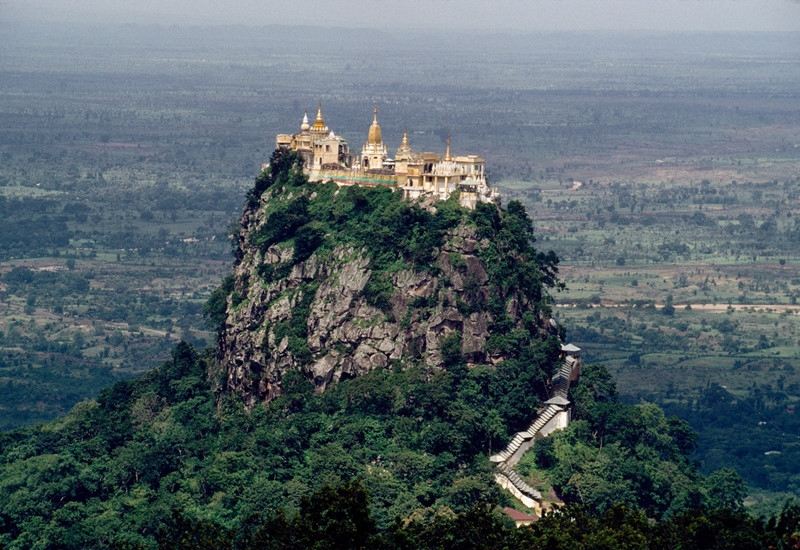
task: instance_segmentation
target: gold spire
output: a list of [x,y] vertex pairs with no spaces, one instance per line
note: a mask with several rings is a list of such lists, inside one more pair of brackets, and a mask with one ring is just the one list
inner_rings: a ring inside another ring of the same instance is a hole
[[312,129],[320,131],[325,131],[327,134],[327,127],[323,118],[321,106],[321,101],[318,105],[318,108],[315,120]]
[[446,143],[446,148],[444,160],[448,161],[452,160],[451,149],[451,137],[448,133],[448,135]]
[[382,131],[377,119],[378,109],[376,105],[373,110],[373,120],[368,132],[368,144],[378,145],[382,145]]
[[404,131],[401,142],[401,148],[406,149],[410,147],[409,144],[408,134],[407,130],[404,130]]

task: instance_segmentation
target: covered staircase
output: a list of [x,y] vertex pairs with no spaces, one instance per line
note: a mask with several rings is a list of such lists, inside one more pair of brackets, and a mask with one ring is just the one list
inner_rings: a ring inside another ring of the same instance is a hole
[[516,433],[505,449],[491,456],[490,461],[496,463],[495,481],[509,492],[523,504],[540,515],[542,511],[542,494],[532,487],[515,472],[513,468],[519,461],[523,454],[533,446],[537,438],[545,437],[554,431],[566,428],[569,422],[570,414],[568,395],[571,382],[579,378],[581,365],[579,348],[571,344],[562,345],[562,355],[558,370],[553,376],[551,382],[550,398],[545,402],[545,406],[539,409],[533,421],[527,430]]

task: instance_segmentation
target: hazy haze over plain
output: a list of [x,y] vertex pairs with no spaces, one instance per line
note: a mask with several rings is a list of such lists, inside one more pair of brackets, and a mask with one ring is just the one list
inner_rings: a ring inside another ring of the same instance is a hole
[[0,20],[85,23],[150,23],[204,25],[229,24],[262,25],[274,24],[409,29],[484,29],[489,31],[522,30],[545,31],[600,30],[714,31],[800,31],[800,0],[500,0],[496,1],[466,0],[370,0],[358,2],[353,0],[317,0],[290,3],[273,1],[243,0],[225,2],[212,0],[0,0]]

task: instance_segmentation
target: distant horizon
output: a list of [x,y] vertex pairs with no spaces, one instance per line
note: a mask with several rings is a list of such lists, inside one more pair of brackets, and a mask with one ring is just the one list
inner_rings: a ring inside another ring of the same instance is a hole
[[255,0],[220,1],[216,0],[142,0],[132,3],[122,0],[0,0],[0,20],[12,22],[84,23],[95,24],[152,24],[188,26],[223,25],[263,26],[278,24],[293,27],[364,29],[407,31],[481,31],[490,33],[527,32],[588,32],[597,31],[620,32],[800,32],[800,0],[662,0],[658,2],[643,0],[500,0],[491,4],[474,0],[407,0],[401,3],[372,0],[361,2],[350,0],[309,0],[301,5]]
[[122,22],[97,21],[93,22],[70,21],[62,22],[27,19],[4,19],[0,13],[0,25],[46,26],[119,28],[198,29],[242,29],[255,30],[272,28],[277,29],[313,29],[330,31],[341,30],[353,30],[392,34],[409,33],[451,35],[472,34],[477,33],[483,35],[509,35],[513,36],[562,34],[633,35],[651,34],[656,36],[675,35],[775,34],[782,35],[800,34],[800,29],[750,30],[742,29],[709,30],[693,29],[681,30],[636,28],[626,29],[519,29],[515,28],[504,30],[475,28],[437,29],[426,27],[395,29],[388,29],[366,26],[344,25],[328,26],[298,23],[202,23]]

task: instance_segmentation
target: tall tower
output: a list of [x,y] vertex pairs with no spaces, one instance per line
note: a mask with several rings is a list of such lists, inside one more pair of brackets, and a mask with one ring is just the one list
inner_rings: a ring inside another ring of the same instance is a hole
[[383,163],[387,157],[387,148],[382,139],[382,131],[377,118],[378,109],[374,106],[373,113],[373,120],[368,131],[368,138],[362,149],[361,160],[362,169],[375,170],[383,168]]

